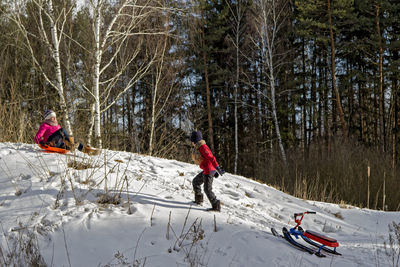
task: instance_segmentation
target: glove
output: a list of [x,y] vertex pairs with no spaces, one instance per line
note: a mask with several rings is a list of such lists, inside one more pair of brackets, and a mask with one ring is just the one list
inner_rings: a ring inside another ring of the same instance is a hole
[[40,145],[45,146],[46,146],[46,144],[42,139],[39,143]]
[[216,169],[220,176],[221,175],[222,176],[225,172],[219,165],[217,168],[216,166]]

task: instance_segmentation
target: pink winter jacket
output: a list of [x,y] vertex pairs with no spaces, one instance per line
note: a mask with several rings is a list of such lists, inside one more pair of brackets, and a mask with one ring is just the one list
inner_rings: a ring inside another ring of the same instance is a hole
[[42,123],[34,139],[37,144],[39,144],[41,140],[42,141],[47,142],[48,137],[49,137],[55,132],[61,128],[61,126],[57,124],[56,126],[52,126],[44,122],[45,123]]

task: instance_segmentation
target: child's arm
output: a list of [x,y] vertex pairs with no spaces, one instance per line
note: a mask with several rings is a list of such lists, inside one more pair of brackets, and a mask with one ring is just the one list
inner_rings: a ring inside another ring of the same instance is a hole
[[39,129],[34,139],[34,140],[37,144],[41,143],[39,142],[42,141],[42,138],[46,130],[46,128],[44,124],[42,124]]

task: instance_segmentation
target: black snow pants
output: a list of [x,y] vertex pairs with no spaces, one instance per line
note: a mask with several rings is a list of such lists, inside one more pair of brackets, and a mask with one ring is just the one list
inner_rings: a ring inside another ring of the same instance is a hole
[[196,195],[202,195],[201,186],[204,182],[204,191],[211,204],[212,204],[216,203],[217,199],[215,195],[212,190],[213,176],[214,175],[207,175],[202,173],[204,172],[200,172],[193,180],[192,183],[195,194]]
[[65,129],[61,128],[48,137],[47,142],[48,143],[52,144],[52,146],[60,148],[66,149],[65,142],[65,140],[69,141],[69,137]]

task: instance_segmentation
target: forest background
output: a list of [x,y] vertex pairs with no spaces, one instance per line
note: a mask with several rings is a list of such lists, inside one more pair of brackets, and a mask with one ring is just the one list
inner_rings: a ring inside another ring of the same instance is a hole
[[400,53],[400,3],[396,0],[196,0],[90,0],[77,2],[73,0],[0,0],[0,142],[19,142],[32,143],[45,109],[53,109],[58,115],[60,123],[79,141],[103,148],[128,151],[189,162],[190,146],[186,136],[193,130],[200,130],[219,162],[227,171],[250,177],[275,186],[298,197],[328,202],[343,203],[383,210],[400,210],[399,172],[400,110]]

